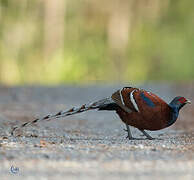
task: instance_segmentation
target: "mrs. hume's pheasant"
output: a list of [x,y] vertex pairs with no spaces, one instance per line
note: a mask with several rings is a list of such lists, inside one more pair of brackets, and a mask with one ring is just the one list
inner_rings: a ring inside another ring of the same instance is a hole
[[127,130],[129,139],[133,139],[129,126],[135,127],[141,131],[148,139],[153,139],[149,134],[144,131],[149,130],[153,131],[163,129],[172,125],[177,119],[179,114],[179,110],[186,104],[191,102],[190,101],[180,96],[176,97],[168,104],[163,100],[156,95],[152,93],[145,90],[131,87],[125,87],[112,94],[112,96],[98,101],[90,104],[85,104],[78,108],[73,108],[67,111],[61,111],[56,114],[52,115],[48,115],[42,118],[33,120],[33,121],[25,123],[18,127],[14,127],[12,131],[12,136],[16,129],[24,127],[28,125],[36,123],[43,120],[47,120],[52,119],[59,118],[94,109],[101,110],[115,111],[126,125]]

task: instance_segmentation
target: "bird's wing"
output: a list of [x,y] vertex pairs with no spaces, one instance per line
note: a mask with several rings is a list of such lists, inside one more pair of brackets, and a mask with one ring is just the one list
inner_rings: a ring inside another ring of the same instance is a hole
[[136,98],[135,100],[134,94],[135,92],[140,91],[140,89],[129,87],[125,87],[121,89],[112,94],[111,98],[112,98],[114,102],[118,105],[124,110],[129,113],[133,112],[137,112],[139,111],[138,104],[136,102]]
[[121,89],[112,94],[112,97],[111,95],[112,100],[124,110],[129,113],[134,112],[150,111],[150,109],[151,107],[151,110],[160,111],[161,106],[165,105],[165,106],[167,105],[166,102],[156,95],[148,91],[142,89],[130,87],[125,87]]

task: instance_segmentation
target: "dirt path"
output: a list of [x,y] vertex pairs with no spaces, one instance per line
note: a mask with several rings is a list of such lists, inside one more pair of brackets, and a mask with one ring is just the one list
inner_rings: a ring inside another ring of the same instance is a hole
[[[75,105],[79,105],[108,96],[117,89],[122,86],[93,86],[89,87],[58,87],[54,88],[44,87],[18,87],[12,88],[0,87],[0,154],[0,179],[27,179],[81,179],[85,180],[90,179],[160,179],[194,179],[194,133],[192,133],[192,119],[194,110],[192,106],[184,108],[176,125],[163,131],[151,132],[151,136],[159,138],[155,140],[144,140],[140,133],[135,129],[133,129],[133,135],[143,139],[130,141],[125,138],[127,134],[123,131],[124,125],[115,113],[109,112],[88,112],[63,119],[41,123],[35,126],[26,128],[18,132],[22,136],[18,137],[13,137],[9,135],[10,127],[22,122],[28,121],[51,112],[57,112],[58,110],[67,109]],[[179,93],[191,98],[191,94],[173,86],[161,85],[142,86],[156,93],[168,101],[173,97]]]

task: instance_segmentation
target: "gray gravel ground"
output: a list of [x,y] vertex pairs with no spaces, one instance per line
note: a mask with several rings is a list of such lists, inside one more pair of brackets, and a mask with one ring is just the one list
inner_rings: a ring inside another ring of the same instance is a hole
[[[63,109],[69,109],[75,105],[78,106],[85,103],[94,101],[108,96],[122,86],[112,86],[64,87],[16,87],[12,88],[6,87],[0,87],[0,170],[0,179],[22,179],[29,180],[38,179],[42,180],[53,179],[79,179],[83,180],[92,179],[155,179],[194,179],[194,137],[192,120],[194,110],[193,106],[188,106],[184,108],[178,121],[175,126],[164,130],[150,133],[157,140],[145,140],[137,130],[133,128],[133,135],[141,139],[130,141],[126,139],[126,132],[123,131],[124,125],[119,118],[114,112],[99,112],[93,111],[87,112],[62,119],[54,120],[40,123],[17,132],[18,137],[12,137],[9,133],[12,126],[45,115],[50,112],[54,113]],[[167,101],[180,93],[188,97],[192,98],[190,91],[181,91],[180,86],[175,86],[163,84],[163,85],[146,85],[140,86],[159,95]],[[18,172],[15,168],[19,168]],[[15,169],[17,173],[13,173]]]

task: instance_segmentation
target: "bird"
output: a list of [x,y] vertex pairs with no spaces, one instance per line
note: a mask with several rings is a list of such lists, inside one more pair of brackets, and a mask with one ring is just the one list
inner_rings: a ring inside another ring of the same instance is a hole
[[175,123],[179,115],[180,109],[187,104],[191,104],[191,101],[182,96],[178,96],[173,99],[169,104],[165,102],[162,98],[151,92],[140,88],[132,87],[123,87],[115,92],[110,96],[97,101],[91,103],[85,104],[79,107],[74,107],[68,110],[62,110],[57,113],[53,114],[49,114],[41,118],[34,119],[34,121],[26,122],[19,126],[15,126],[11,132],[12,136],[16,130],[45,120],[56,119],[87,111],[95,109],[99,111],[115,111],[125,125],[127,129],[123,129],[127,132],[127,137],[130,141],[136,139],[132,135],[130,128],[131,126],[136,128],[141,131],[146,138],[147,139],[151,140],[155,139],[146,132],[146,130],[153,131],[161,130],[170,126]]

